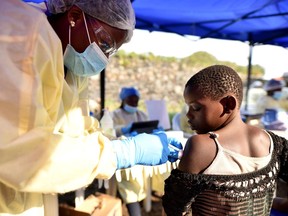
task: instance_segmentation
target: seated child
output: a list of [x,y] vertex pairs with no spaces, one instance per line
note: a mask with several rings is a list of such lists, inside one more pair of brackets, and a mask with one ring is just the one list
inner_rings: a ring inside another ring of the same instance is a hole
[[184,94],[185,103],[190,107],[187,114],[189,125],[197,134],[188,139],[178,167],[171,174],[165,182],[165,192],[162,200],[165,213],[173,216],[190,214],[195,215],[254,215],[269,216],[276,188],[276,181],[279,177],[288,182],[288,144],[287,140],[268,131],[244,123],[241,118],[240,109],[243,96],[243,90],[242,81],[238,74],[232,68],[222,65],[215,65],[206,68],[192,76],[185,85]]

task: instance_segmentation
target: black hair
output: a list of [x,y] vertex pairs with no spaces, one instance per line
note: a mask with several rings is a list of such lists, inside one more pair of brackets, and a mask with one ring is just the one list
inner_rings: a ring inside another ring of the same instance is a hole
[[238,101],[240,107],[243,97],[243,84],[241,79],[237,72],[231,68],[227,66],[223,65],[215,65],[204,68],[190,78],[186,83],[185,88],[190,87],[196,88],[200,90],[204,97],[211,98],[213,100],[217,100],[226,95],[230,93],[234,95]]

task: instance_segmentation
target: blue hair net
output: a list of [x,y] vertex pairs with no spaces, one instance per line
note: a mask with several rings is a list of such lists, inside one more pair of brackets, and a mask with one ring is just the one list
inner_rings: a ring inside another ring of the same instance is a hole
[[284,88],[284,86],[283,82],[282,82],[278,80],[273,79],[269,80],[266,84],[265,82],[264,89],[267,91],[271,91],[282,88],[283,86]]
[[101,20],[101,21],[119,29],[128,30],[128,34],[125,42],[127,42],[131,39],[135,25],[136,21],[135,20],[135,15],[130,0],[47,0],[47,6],[49,12],[54,14],[63,13],[68,10],[74,5],[78,7],[85,13],[97,19]]
[[119,95],[120,99],[123,100],[128,97],[131,96],[135,95],[139,97],[140,99],[140,94],[138,90],[133,87],[123,87],[121,90],[120,94]]

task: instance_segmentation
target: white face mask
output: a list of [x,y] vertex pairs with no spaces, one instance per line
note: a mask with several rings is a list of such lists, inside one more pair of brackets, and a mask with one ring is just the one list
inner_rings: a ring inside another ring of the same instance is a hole
[[273,94],[273,98],[276,100],[280,100],[282,96],[282,92],[280,91],[275,91]]
[[79,76],[84,76],[86,77],[96,75],[100,73],[107,65],[108,63],[108,59],[103,53],[96,43],[94,41],[93,43],[89,45],[83,53],[78,53],[69,43],[67,46],[64,55],[64,63],[68,70]]
[[129,113],[133,113],[137,112],[138,108],[137,110],[137,107],[127,105],[126,103],[123,107],[124,110]]
[[79,53],[70,45],[71,35],[71,26],[69,26],[69,44],[68,44],[64,53],[64,64],[68,69],[70,71],[74,73],[75,75],[87,77],[99,74],[107,65],[109,61],[108,60],[108,59],[99,47],[95,42],[91,43],[90,37],[87,26],[86,19],[84,13],[83,14],[86,30],[90,44],[85,50],[83,53]]

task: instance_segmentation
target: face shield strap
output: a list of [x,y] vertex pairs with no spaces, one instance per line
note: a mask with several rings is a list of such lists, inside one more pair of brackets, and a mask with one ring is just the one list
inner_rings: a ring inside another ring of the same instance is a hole
[[88,39],[91,45],[91,41],[89,33],[87,24],[85,15],[83,11],[82,10],[83,16],[84,21],[87,34],[88,38]]
[[[90,45],[91,43],[91,41],[89,33],[87,24],[84,12],[82,10],[85,25],[86,31],[88,38]],[[70,46],[71,44],[71,25],[69,25],[68,35],[68,39]]]
[[71,46],[71,25],[69,25],[68,38],[68,42]]

